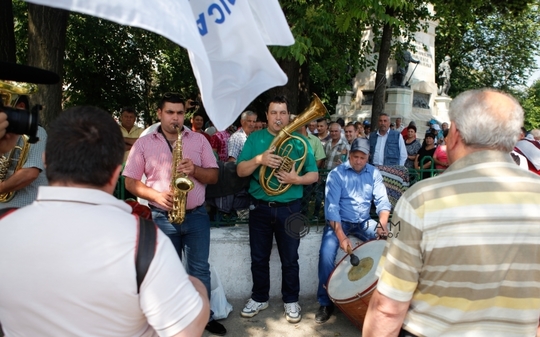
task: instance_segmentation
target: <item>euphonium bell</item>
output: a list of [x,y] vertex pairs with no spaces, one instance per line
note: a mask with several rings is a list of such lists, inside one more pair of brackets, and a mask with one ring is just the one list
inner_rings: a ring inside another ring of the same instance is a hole
[[[23,167],[27,160],[29,152],[30,143],[35,143],[37,131],[37,110],[35,113],[34,124],[30,123],[15,123],[15,120],[19,122],[22,118],[10,118],[10,116],[15,117],[19,117],[28,112],[19,110],[18,111],[12,108],[20,95],[28,95],[36,92],[37,86],[33,84],[9,81],[0,81],[0,95],[2,102],[4,112],[8,115],[8,120],[12,128],[18,124],[27,125],[32,125],[32,133],[33,137],[29,137],[25,135],[21,135],[22,145],[14,148],[8,153],[4,155],[0,155],[0,181],[4,181],[10,177],[10,168],[15,165],[11,174],[15,173]],[[14,196],[16,191],[0,193],[0,202],[4,203],[10,201]],[[23,117],[22,122],[27,121]],[[8,130],[8,132],[13,132],[13,130]],[[30,118],[34,115],[28,115]],[[11,115],[13,114],[20,114],[18,115]]]
[[[275,154],[282,156],[283,161],[279,168],[273,169],[267,177],[266,174],[266,166],[261,166],[259,174],[259,182],[265,193],[272,196],[282,194],[290,188],[292,184],[283,184],[271,181],[277,171],[285,171],[290,172],[295,166],[296,162],[300,162],[296,168],[296,172],[299,174],[305,162],[308,150],[308,146],[303,138],[291,134],[300,127],[314,120],[325,117],[328,111],[315,93],[313,99],[308,107],[292,122],[283,128],[273,140],[269,148],[275,147]],[[294,160],[288,156],[293,151],[293,145],[285,142],[295,139],[303,145],[304,150],[303,155],[298,159]]]

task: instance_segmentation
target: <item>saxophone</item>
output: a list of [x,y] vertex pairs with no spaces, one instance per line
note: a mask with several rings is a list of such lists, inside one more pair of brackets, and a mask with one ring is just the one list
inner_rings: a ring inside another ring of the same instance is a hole
[[189,179],[185,173],[178,172],[177,169],[180,162],[183,158],[182,149],[182,132],[183,127],[175,126],[178,132],[178,136],[175,147],[173,151],[173,155],[171,169],[171,178],[170,189],[173,195],[173,204],[172,208],[168,213],[168,219],[170,223],[179,224],[183,223],[186,214],[187,194],[190,191],[194,188],[194,183]]

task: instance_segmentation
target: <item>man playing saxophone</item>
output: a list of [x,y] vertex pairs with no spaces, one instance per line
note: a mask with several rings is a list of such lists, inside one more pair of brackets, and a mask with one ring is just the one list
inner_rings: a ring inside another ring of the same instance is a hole
[[[47,139],[47,132],[39,125],[37,133],[39,141],[33,144],[28,143],[28,137],[24,135],[18,135],[15,148],[4,154],[0,161],[0,171],[4,170],[5,174],[0,173],[0,209],[15,207],[19,208],[30,204],[36,199],[39,186],[46,186],[48,183],[44,170],[43,156]],[[29,110],[27,96],[21,95],[16,106],[18,109]]]
[[[310,185],[318,180],[318,170],[314,156],[306,138],[297,133],[289,132],[298,138],[286,141],[283,147],[287,149],[289,159],[296,160],[305,155],[305,161],[302,169],[297,173],[298,162],[290,169],[282,170],[278,169],[284,160],[281,149],[271,145],[282,129],[289,125],[289,116],[288,103],[285,97],[281,96],[273,99],[269,102],[267,112],[268,127],[250,134],[238,158],[237,174],[241,177],[252,176],[249,191],[253,202],[249,215],[249,229],[251,256],[251,269],[253,282],[252,295],[240,315],[249,319],[268,307],[270,283],[269,266],[273,237],[275,236],[282,265],[282,296],[286,317],[289,322],[294,323],[301,321],[301,311],[298,301],[300,285],[299,278],[298,250],[300,239],[287,232],[287,219],[293,214],[300,214],[303,185]],[[286,191],[279,193],[272,191],[280,185],[291,185]],[[269,183],[260,180],[260,173],[262,168]]]
[[[126,189],[136,196],[148,200],[154,222],[171,240],[179,257],[184,253],[187,260],[187,273],[203,281],[210,298],[211,287],[209,262],[210,228],[209,218],[204,205],[206,184],[215,184],[218,178],[218,166],[210,145],[203,136],[184,127],[185,107],[185,100],[178,93],[165,93],[158,106],[157,114],[161,124],[156,130],[138,139],[132,146],[123,172]],[[180,157],[176,171],[188,177],[193,183],[193,188],[187,195],[187,200],[184,200],[185,208],[185,218],[181,224],[171,223],[169,214],[173,208],[174,193],[170,178],[174,175],[172,163]],[[211,321],[207,324],[206,331],[223,336],[227,330],[210,316]],[[140,182],[143,174],[147,177],[146,183]],[[181,152],[177,147],[179,138],[182,146]],[[181,130],[181,139],[178,131]]]

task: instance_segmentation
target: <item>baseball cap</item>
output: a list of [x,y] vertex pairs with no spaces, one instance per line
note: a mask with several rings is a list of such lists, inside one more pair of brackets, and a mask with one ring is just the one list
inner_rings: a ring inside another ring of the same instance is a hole
[[370,126],[370,122],[366,120],[364,120],[363,123],[363,125],[368,126]]
[[360,151],[366,154],[369,154],[369,144],[367,139],[363,138],[356,138],[352,143],[351,145],[350,152],[356,151]]
[[440,131],[440,126],[437,124],[433,124],[432,126],[434,130],[439,131]]
[[24,82],[38,84],[55,84],[59,82],[60,78],[56,73],[39,68],[5,61],[0,61],[0,80],[4,80],[20,82]]

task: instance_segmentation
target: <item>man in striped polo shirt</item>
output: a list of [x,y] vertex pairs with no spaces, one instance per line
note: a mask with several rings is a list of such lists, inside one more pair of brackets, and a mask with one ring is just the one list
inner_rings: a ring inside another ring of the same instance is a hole
[[451,125],[447,139],[448,158],[451,164],[444,174],[419,182],[405,193],[396,206],[392,220],[393,231],[378,267],[379,282],[370,303],[363,329],[363,336],[534,336],[537,332],[540,314],[540,177],[521,169],[512,160],[509,154],[517,141],[523,121],[523,112],[517,101],[509,95],[490,89],[466,91],[454,99],[450,107]]

